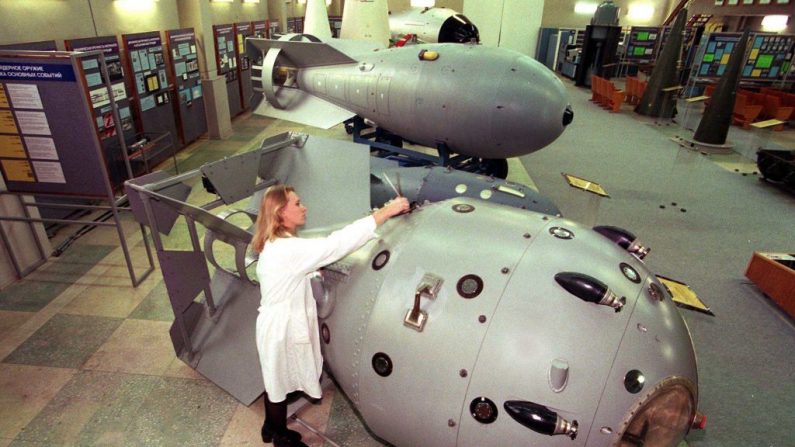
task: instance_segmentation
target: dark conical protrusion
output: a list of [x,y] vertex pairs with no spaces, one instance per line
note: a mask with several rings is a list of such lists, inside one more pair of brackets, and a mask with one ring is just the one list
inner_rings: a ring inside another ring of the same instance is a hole
[[664,89],[677,86],[679,79],[679,72],[682,66],[681,55],[681,50],[683,39],[683,33],[687,15],[687,9],[683,8],[678,14],[665,45],[656,61],[650,78],[641,100],[635,109],[636,113],[646,116],[668,118],[673,118],[675,107],[675,95],[671,92],[664,91]]
[[544,406],[528,401],[523,401],[513,400],[504,402],[504,408],[512,418],[524,426],[539,433],[549,435],[564,435],[569,436],[573,441],[576,437],[578,432],[578,421],[569,422],[561,417],[555,412]]
[[745,31],[735,46],[732,52],[724,73],[719,80],[716,86],[712,97],[704,113],[693,138],[695,142],[719,145],[725,144],[731,122],[736,96],[736,92],[740,77],[740,71],[745,59],[745,54],[749,32]]

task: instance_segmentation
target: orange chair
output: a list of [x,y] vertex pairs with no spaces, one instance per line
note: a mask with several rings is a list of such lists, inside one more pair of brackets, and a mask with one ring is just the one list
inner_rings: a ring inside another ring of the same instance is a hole
[[[779,97],[771,95],[764,95],[764,101],[763,108],[764,116],[769,119],[775,119],[787,122],[793,115],[795,108],[790,106],[789,107],[781,105],[781,100]],[[772,129],[776,131],[783,131],[783,125],[778,125]]]
[[733,124],[739,124],[744,128],[748,128],[752,122],[756,120],[762,112],[763,106],[759,105],[748,104],[748,99],[747,95],[738,93],[735,100],[732,118]]
[[597,102],[598,93],[598,76],[594,75],[592,75],[591,82],[591,86],[592,96],[591,101],[593,102]]
[[636,96],[635,92],[636,92],[637,81],[638,81],[636,77],[626,76],[625,88],[626,96],[625,101],[629,104],[634,104]]
[[703,95],[708,97],[704,102],[705,107],[709,106],[710,100],[710,99],[713,95],[714,94],[715,86],[714,84],[710,84],[706,85],[704,90]]

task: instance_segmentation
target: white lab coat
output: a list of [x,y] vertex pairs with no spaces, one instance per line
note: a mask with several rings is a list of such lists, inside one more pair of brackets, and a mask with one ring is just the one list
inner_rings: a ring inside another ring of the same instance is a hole
[[282,402],[288,393],[299,390],[314,398],[320,398],[322,394],[319,383],[322,367],[316,305],[311,288],[310,277],[317,269],[334,262],[359,248],[376,236],[374,232],[376,224],[372,215],[358,220],[324,238],[302,238],[296,237],[280,238],[265,244],[258,261],[257,274],[261,290],[261,301],[256,326],[256,340],[265,388],[271,402]]

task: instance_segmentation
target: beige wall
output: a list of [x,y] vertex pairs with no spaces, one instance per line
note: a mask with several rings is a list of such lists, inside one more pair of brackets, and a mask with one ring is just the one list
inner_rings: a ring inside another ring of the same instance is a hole
[[[232,3],[224,3],[210,2],[210,9],[212,14],[213,24],[227,24],[241,22],[259,21],[268,19],[268,7],[267,0],[261,0],[260,3],[250,3],[244,4],[239,0]],[[191,2],[197,0],[187,0]]]
[[[673,2],[670,0],[615,0],[615,4],[620,7],[619,26],[656,26],[661,24],[665,20]],[[545,2],[541,27],[566,28],[583,28],[590,23],[592,15],[587,15],[575,14],[574,9],[575,3],[579,1],[586,1],[598,4],[602,2],[599,0],[551,0]],[[638,3],[645,3],[652,4],[655,9],[653,17],[647,21],[632,21],[628,19],[627,14],[629,10],[629,6]]]
[[90,20],[90,13],[87,1],[73,0],[69,1],[57,0],[1,0],[0,6],[0,44],[8,44],[56,39],[61,40],[70,38],[95,36],[93,26]]
[[79,38],[112,35],[179,28],[176,0],[162,0],[157,2],[145,0],[1,0],[0,5],[0,44],[6,44],[47,40],[56,40],[60,46],[63,40]]
[[[128,34],[133,33],[164,30],[180,28],[176,0],[162,0],[155,2],[148,0],[90,0],[98,36]],[[85,0],[69,0],[69,3],[86,3]],[[71,38],[78,38],[87,36],[74,34]],[[91,20],[90,14],[84,20]]]
[[60,46],[63,40],[110,35],[117,35],[141,32],[176,29],[194,26],[188,21],[180,20],[179,10],[194,9],[198,2],[208,3],[213,24],[221,24],[268,19],[268,1],[263,0],[258,4],[244,4],[239,0],[229,4],[221,3],[211,3],[207,0],[8,0],[0,0],[0,45],[45,40],[56,40]]
[[[287,11],[287,17],[304,17],[306,8],[305,4],[301,4],[296,0],[292,0],[288,3],[286,3]],[[275,0],[278,1],[280,0]]]

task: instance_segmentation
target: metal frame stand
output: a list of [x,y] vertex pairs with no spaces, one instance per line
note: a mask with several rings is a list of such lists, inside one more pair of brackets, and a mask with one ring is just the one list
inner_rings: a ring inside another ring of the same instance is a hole
[[[133,287],[137,287],[154,269],[153,258],[143,225],[139,225],[142,233],[148,260],[150,266],[140,277],[136,276],[120,219],[120,211],[130,211],[130,208],[119,206],[127,198],[125,197],[115,200],[111,192],[108,198],[110,205],[73,205],[58,203],[40,203],[23,200],[22,196],[30,195],[5,191],[0,191],[0,195],[8,195],[15,196],[23,210],[25,217],[14,217],[0,216],[0,221],[12,221],[28,223],[31,229],[42,260],[24,269],[21,268],[18,260],[9,242],[4,228],[0,224],[0,238],[5,246],[13,265],[18,278],[23,278],[47,261],[48,255],[44,250],[43,246],[38,234],[33,227],[33,223],[47,223],[80,224],[91,227],[100,226],[116,226],[120,242],[124,255]],[[27,207],[47,208],[105,210],[112,213],[114,222],[98,222],[90,220],[41,218],[32,218]],[[36,196],[47,197],[63,197],[59,195],[37,193]],[[91,199],[95,201],[96,197],[82,196],[70,196],[74,198]]]
[[[402,147],[395,144],[402,145],[403,139],[397,135],[392,134],[382,128],[374,128],[366,123],[364,119],[357,115],[344,122],[346,132],[352,135],[354,142],[371,146],[371,151],[376,151],[379,158],[386,158],[398,161],[403,166],[417,166],[436,165],[503,178],[507,175],[507,160],[501,159],[486,159],[459,154],[454,154],[445,143],[438,143],[436,147],[438,155],[435,156]],[[392,144],[384,142],[382,140],[391,140]]]

